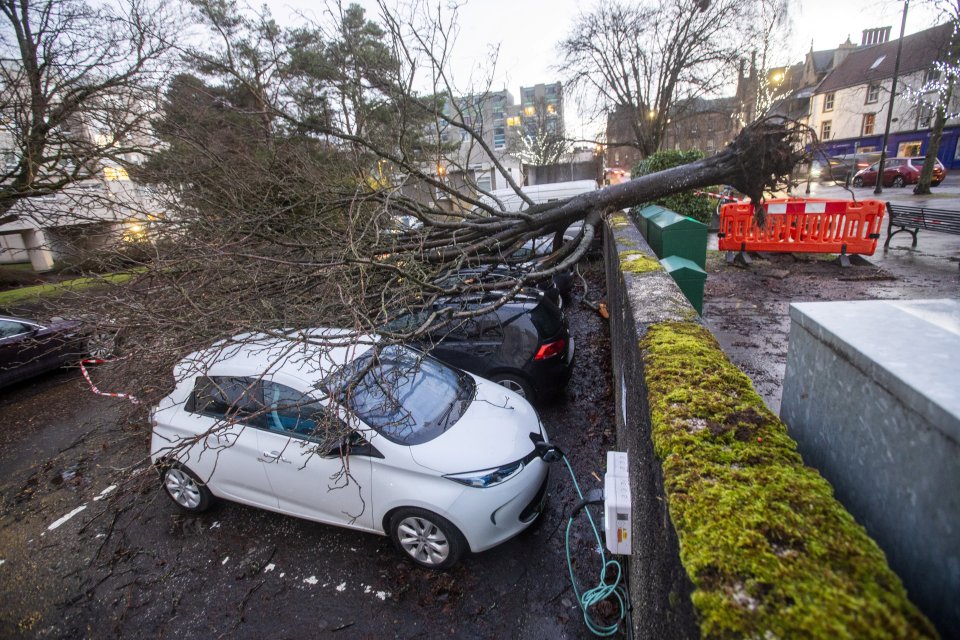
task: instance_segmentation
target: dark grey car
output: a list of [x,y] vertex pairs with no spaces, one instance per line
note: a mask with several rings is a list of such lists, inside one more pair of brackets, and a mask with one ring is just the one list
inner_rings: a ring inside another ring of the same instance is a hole
[[80,332],[81,323],[77,321],[61,320],[44,323],[12,316],[0,316],[0,387],[15,383],[67,364],[75,364],[82,356],[85,350],[84,343]]

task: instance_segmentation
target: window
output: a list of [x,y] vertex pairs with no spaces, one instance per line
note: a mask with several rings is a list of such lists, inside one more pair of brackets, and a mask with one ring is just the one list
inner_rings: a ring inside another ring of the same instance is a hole
[[485,170],[475,172],[475,180],[478,190],[485,191],[490,191],[492,188],[492,179],[490,171]]
[[935,67],[927,70],[924,77],[924,83],[926,84],[935,82],[939,80],[941,75],[940,70]]
[[868,85],[866,97],[866,103],[869,104],[875,103],[879,100],[880,86],[878,83],[872,83]]
[[453,369],[415,351],[399,346],[386,346],[375,356],[372,349],[333,375],[332,385],[340,385],[339,399],[367,424],[389,440],[402,445],[414,445],[424,443],[438,436],[457,421],[472,401],[475,384],[469,375]]
[[832,121],[826,120],[821,123],[821,131],[820,136],[821,140],[826,140],[830,139],[832,125]]
[[0,339],[6,338],[27,333],[30,329],[30,327],[15,321],[0,320]]
[[882,56],[878,57],[870,67],[871,70],[878,68],[883,62],[885,60],[886,56],[887,55],[880,55]]
[[824,98],[823,111],[825,112],[832,111],[834,107],[835,97],[834,91],[829,93],[825,94]]
[[875,114],[864,114],[862,122],[862,130],[861,135],[865,136],[874,134],[875,122]]
[[898,146],[897,156],[901,157],[912,156],[919,156],[922,144],[918,139],[917,141],[912,141],[900,143]]
[[262,391],[255,378],[235,377],[197,377],[195,384],[195,389],[185,407],[186,411],[214,417],[240,421],[257,426],[264,426]]
[[267,429],[292,435],[307,436],[323,439],[331,429],[335,432],[342,432],[346,430],[343,424],[337,418],[332,418],[316,400],[299,391],[278,383],[262,381],[262,390],[266,408],[265,421]]
[[921,105],[918,110],[917,125],[918,129],[930,128],[932,124],[934,110],[928,105]]
[[500,150],[505,148],[506,144],[505,127],[496,127],[494,130],[493,141],[494,149]]

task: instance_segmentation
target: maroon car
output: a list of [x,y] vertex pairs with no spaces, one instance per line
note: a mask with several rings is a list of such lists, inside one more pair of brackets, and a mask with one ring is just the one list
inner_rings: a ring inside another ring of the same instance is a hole
[[[924,161],[924,157],[906,157],[902,158],[890,158],[885,161],[882,184],[886,187],[903,187],[907,184],[917,184]],[[853,187],[870,186],[875,186],[879,162],[874,164],[856,174],[853,180]],[[935,163],[931,186],[937,186],[943,181],[946,171],[939,159]]]
[[0,316],[0,387],[8,385],[65,365],[77,363],[86,351],[85,340],[81,333],[81,323],[77,321],[63,320],[46,323],[10,316]]

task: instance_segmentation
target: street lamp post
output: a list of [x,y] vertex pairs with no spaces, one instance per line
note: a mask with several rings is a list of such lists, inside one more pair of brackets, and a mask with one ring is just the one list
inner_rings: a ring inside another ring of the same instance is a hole
[[882,178],[884,170],[889,134],[891,125],[894,102],[901,58],[902,46],[904,35],[907,13],[909,5],[909,0],[904,0],[905,4],[903,9],[901,27],[896,56],[887,116],[878,168],[874,193],[877,194],[882,194]]

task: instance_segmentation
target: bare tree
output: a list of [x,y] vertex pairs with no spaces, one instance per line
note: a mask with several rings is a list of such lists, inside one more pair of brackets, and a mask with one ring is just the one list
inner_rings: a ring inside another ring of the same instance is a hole
[[560,162],[567,153],[570,146],[569,141],[564,137],[562,122],[557,121],[560,116],[551,110],[553,106],[547,103],[546,99],[541,97],[535,100],[531,106],[533,110],[533,117],[525,117],[519,126],[515,137],[511,140],[510,151],[524,164],[536,166],[550,165]]
[[926,155],[914,193],[919,194],[929,194],[940,143],[947,120],[957,117],[960,113],[955,104],[955,97],[960,69],[960,0],[932,0],[928,3],[939,12],[940,18],[952,25],[949,39],[941,51],[940,59],[934,63],[933,73],[927,73],[927,79],[922,86],[915,90],[907,88],[907,95],[919,108],[927,113],[933,112],[933,123]]
[[728,78],[741,36],[736,27],[744,22],[751,5],[745,0],[668,0],[664,2],[646,2],[635,5],[603,4],[579,17],[573,26],[569,36],[558,45],[561,58],[560,68],[567,73],[567,85],[580,92],[581,101],[598,115],[610,110],[627,115],[633,135],[629,143],[646,156],[659,149],[666,127],[679,103],[688,103],[719,88]]
[[0,5],[6,27],[0,35],[0,124],[0,138],[6,162],[0,169],[0,225],[18,218],[11,208],[21,199],[52,194],[75,182],[97,174],[102,160],[108,158],[121,162],[129,161],[133,154],[142,154],[150,143],[144,124],[152,111],[156,91],[166,72],[164,57],[169,51],[173,22],[162,2],[152,6],[144,0],[128,0],[124,6],[102,5],[94,7],[80,0],[4,0]]

